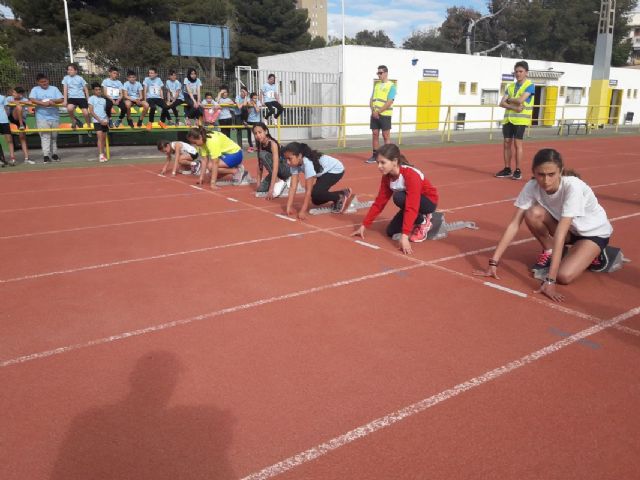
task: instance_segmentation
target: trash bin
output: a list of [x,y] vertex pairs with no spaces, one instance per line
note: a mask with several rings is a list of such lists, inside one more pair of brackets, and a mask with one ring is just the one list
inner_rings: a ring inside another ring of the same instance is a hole
[[456,114],[455,123],[455,130],[464,130],[465,126],[466,113],[458,113]]

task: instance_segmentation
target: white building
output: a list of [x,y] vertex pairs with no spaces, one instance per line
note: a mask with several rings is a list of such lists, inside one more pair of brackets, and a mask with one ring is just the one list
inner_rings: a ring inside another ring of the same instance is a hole
[[630,61],[630,65],[640,65],[640,11],[636,11],[632,16],[630,22],[631,29],[630,31],[630,35],[632,42],[633,48],[633,52]]
[[[506,85],[511,82],[514,64],[517,59],[348,45],[344,47],[338,46],[259,58],[258,64],[261,71],[277,70],[291,72],[341,73],[340,103],[352,105],[368,105],[378,65],[387,65],[390,79],[397,82],[397,94],[393,115],[394,131],[399,130],[397,125],[402,115],[402,132],[441,128],[451,107],[451,119],[455,120],[458,114],[465,114],[465,128],[494,128],[503,117],[503,110],[496,106]],[[530,68],[530,77],[536,86],[535,105],[543,105],[534,109],[534,125],[556,126],[561,119],[586,119],[592,66],[535,60],[527,60]],[[612,68],[610,76],[612,110],[610,123],[622,123],[628,112],[634,112],[634,124],[640,120],[640,69]],[[345,122],[365,124],[346,128],[348,135],[368,133],[369,108],[348,107]],[[285,89],[282,93],[284,102],[289,104],[304,103]]]

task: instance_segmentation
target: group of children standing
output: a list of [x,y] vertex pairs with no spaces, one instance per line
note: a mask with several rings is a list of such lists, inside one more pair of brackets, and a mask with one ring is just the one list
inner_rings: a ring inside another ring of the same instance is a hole
[[[243,131],[247,131],[248,152],[254,151],[251,128],[262,120],[262,108],[266,109],[265,119],[278,118],[283,110],[275,83],[275,75],[271,73],[259,93],[251,93],[243,86],[233,101],[229,96],[229,88],[223,85],[215,98],[212,93],[207,92],[202,96],[202,83],[195,69],[190,68],[182,83],[174,70],[169,71],[168,79],[163,82],[156,68],[149,68],[147,77],[140,83],[134,71],[128,71],[124,84],[119,78],[119,68],[111,67],[107,78],[100,83],[89,84],[79,75],[77,66],[71,63],[67,68],[67,74],[62,81],[63,91],[49,84],[48,76],[40,72],[36,78],[37,84],[26,97],[23,87],[16,87],[9,97],[0,96],[0,133],[4,135],[9,145],[9,165],[16,165],[10,122],[17,126],[25,163],[35,164],[29,157],[25,134],[27,117],[30,105],[35,106],[35,118],[42,142],[43,160],[45,164],[60,160],[57,145],[57,130],[60,125],[60,106],[66,107],[73,129],[84,128],[95,130],[97,137],[99,161],[108,161],[105,152],[105,138],[110,128],[118,128],[126,120],[128,127],[142,127],[148,113],[147,129],[152,129],[158,109],[160,110],[159,127],[176,126],[211,126],[217,123],[225,135],[230,138],[232,128],[237,125],[237,142],[242,145]],[[182,105],[184,110],[184,120],[182,124],[177,108]],[[138,118],[134,123],[133,110],[138,109]],[[117,118],[113,118],[114,106],[119,110]],[[76,117],[76,109],[80,109],[83,118]]]

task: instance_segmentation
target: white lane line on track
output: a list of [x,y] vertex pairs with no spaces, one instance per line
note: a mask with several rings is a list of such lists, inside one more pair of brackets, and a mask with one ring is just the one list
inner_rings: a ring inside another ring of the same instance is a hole
[[281,219],[286,220],[292,222],[296,222],[296,219],[288,217],[288,216],[280,214],[273,214],[277,217]]
[[157,182],[149,180],[150,181],[131,182],[121,183],[99,184],[88,185],[63,188],[47,189],[29,190],[25,190],[5,192],[0,192],[0,195],[11,195],[40,193],[69,191],[89,189],[128,186],[150,184],[154,184]]
[[373,249],[377,250],[381,248],[381,247],[378,246],[361,240],[355,240],[355,243]]
[[93,226],[78,227],[66,229],[54,230],[30,233],[10,235],[0,237],[0,240],[4,240],[54,234],[73,232],[123,226],[177,220],[214,215],[229,213],[234,213],[253,210],[250,208],[237,208],[239,209],[224,210],[191,214],[166,217],[160,217],[148,219],[97,225]]
[[227,199],[228,200],[232,202],[236,202],[236,203],[240,201],[236,199],[231,197],[226,197]]
[[[71,269],[41,273],[6,279],[0,279],[0,284],[5,284],[18,282],[26,280],[30,280],[53,276],[107,268],[153,260],[164,259],[179,256],[229,248],[282,239],[291,237],[292,233],[282,235],[249,240],[220,245],[156,255],[152,256],[129,259],[106,263],[90,265]],[[318,233],[314,231],[294,234],[295,235],[309,234]]]
[[314,460],[331,452],[388,427],[468,391],[483,385],[559,351],[588,337],[592,336],[620,323],[640,313],[640,307],[636,307],[622,314],[569,336],[563,339],[468,380],[403,408],[378,418],[311,448],[291,456],[259,471],[243,477],[242,480],[265,480],[276,476]]
[[89,206],[112,203],[135,201],[137,200],[156,199],[178,197],[192,196],[194,194],[190,192],[189,193],[167,194],[168,195],[149,196],[133,197],[117,199],[95,201],[91,202],[85,202],[65,204],[39,206],[5,210],[1,210],[0,213],[8,213],[28,211],[58,208],[84,206]]
[[522,292],[491,282],[486,281],[482,283],[489,287],[502,291],[518,296],[522,298],[526,298],[529,296],[528,295]]
[[[183,319],[155,325],[132,331],[124,332],[110,336],[85,342],[9,359],[0,362],[0,367],[6,367],[65,353],[72,351],[134,337],[196,322],[272,303],[357,283],[371,279],[383,277],[403,271],[419,268],[421,266],[416,264],[338,281],[332,283],[258,300],[251,302]],[[301,234],[290,234],[294,236]]]

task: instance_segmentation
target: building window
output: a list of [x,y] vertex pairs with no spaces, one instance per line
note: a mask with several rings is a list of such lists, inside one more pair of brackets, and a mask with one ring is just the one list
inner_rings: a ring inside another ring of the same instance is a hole
[[633,91],[633,98],[636,99],[638,98],[638,91],[639,90],[635,89]]
[[466,93],[466,82],[459,82],[459,94],[461,95],[465,95]]
[[501,83],[500,94],[503,95],[506,93],[507,88],[509,84],[509,82],[503,82]]
[[566,91],[564,86],[562,86],[560,87],[560,91],[559,95],[562,97],[564,97]]
[[478,83],[476,82],[471,82],[470,85],[470,94],[473,95],[477,95]]
[[578,87],[567,87],[567,92],[566,103],[569,104],[580,104],[582,96],[582,88]]
[[631,89],[627,89],[627,98],[630,99],[631,97]]
[[487,90],[483,89],[481,92],[481,105],[497,105],[499,100],[499,90]]

